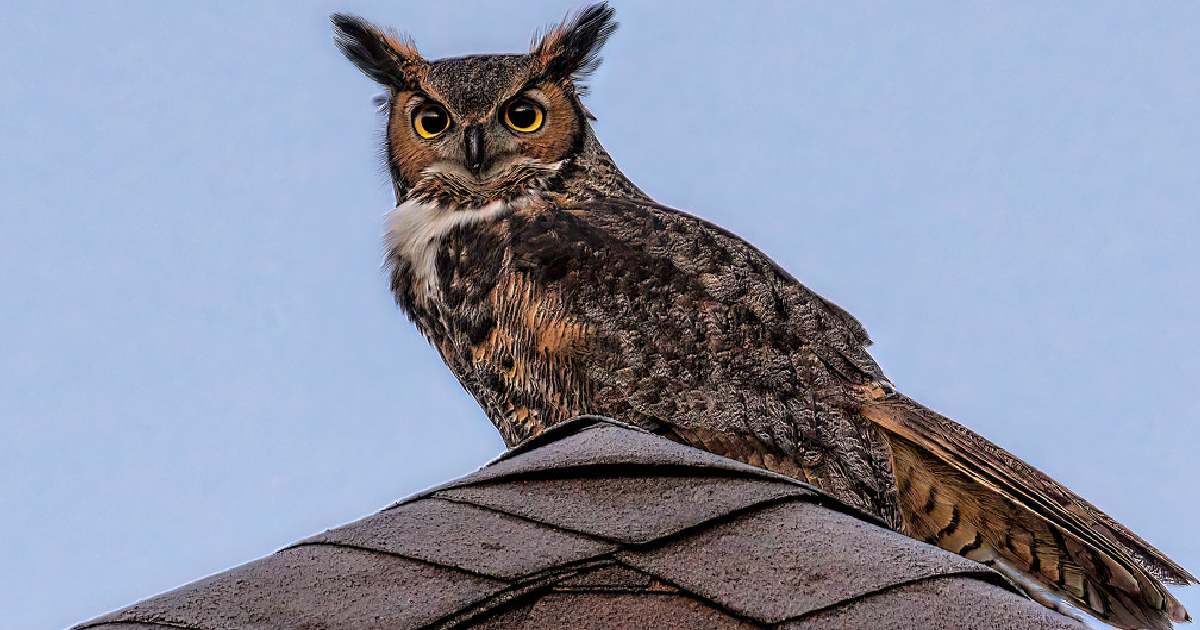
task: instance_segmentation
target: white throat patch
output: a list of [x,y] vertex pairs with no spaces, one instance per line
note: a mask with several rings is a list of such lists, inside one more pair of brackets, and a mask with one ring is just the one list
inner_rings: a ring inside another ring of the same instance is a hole
[[443,238],[456,227],[497,218],[511,210],[522,207],[528,203],[527,197],[508,202],[496,201],[479,208],[451,208],[434,203],[406,201],[387,213],[385,242],[387,259],[385,264],[392,268],[402,260],[408,263],[411,271],[414,295],[428,303],[438,297],[439,287],[436,266],[436,256]]

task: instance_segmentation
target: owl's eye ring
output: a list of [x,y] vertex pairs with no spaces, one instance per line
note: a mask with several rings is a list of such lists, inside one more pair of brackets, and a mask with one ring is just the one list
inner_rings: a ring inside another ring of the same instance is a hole
[[426,103],[415,109],[412,115],[412,127],[420,137],[429,140],[438,137],[450,127],[450,117],[445,108],[435,103]]
[[522,133],[534,133],[543,126],[545,117],[542,107],[528,98],[520,98],[512,102],[505,107],[503,114],[504,123],[512,130]]

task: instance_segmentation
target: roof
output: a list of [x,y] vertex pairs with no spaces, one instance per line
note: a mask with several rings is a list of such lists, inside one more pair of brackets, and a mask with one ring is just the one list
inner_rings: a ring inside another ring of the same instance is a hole
[[269,628],[327,628],[350,629],[440,627],[507,628],[777,628],[789,630],[835,628],[1083,628],[1083,624],[1031,602],[989,568],[899,534],[802,483],[677,443],[608,419],[583,416],[516,447],[473,474],[413,496],[364,519],[303,540],[272,555],[198,581],[75,627],[107,630]]

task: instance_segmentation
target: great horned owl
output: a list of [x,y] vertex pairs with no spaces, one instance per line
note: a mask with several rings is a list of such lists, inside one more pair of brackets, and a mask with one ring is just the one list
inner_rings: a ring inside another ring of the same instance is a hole
[[593,133],[581,86],[615,27],[612,8],[598,3],[536,37],[529,53],[425,60],[408,39],[381,30],[354,16],[334,15],[336,43],[356,66],[387,89],[386,156],[398,203],[388,218],[386,258],[395,299],[482,407],[510,446],[572,416],[597,413],[633,423],[684,443],[810,482],[845,502],[879,517],[902,532],[995,567],[1044,604],[1069,612],[1072,603],[1117,626],[1164,628],[1189,616],[1161,583],[1195,583],[1195,578],[1142,539],[1061,485],[975,433],[896,392],[867,351],[870,339],[853,316],[805,287],[755,247],[716,225],[651,200],[622,174]]

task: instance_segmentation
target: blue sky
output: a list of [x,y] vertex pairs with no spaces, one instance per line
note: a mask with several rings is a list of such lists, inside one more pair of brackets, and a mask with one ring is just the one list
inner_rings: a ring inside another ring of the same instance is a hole
[[[369,101],[377,90],[331,46],[326,14],[341,9],[410,31],[428,57],[524,50],[532,32],[576,5],[564,2],[419,3],[350,1],[225,3],[9,3],[0,48],[0,300],[0,610],[12,628],[58,628],[262,555],[313,532],[363,516],[408,493],[472,470],[503,448],[492,427],[394,306],[379,268],[381,221],[391,195],[378,158],[379,120]],[[877,341],[875,356],[904,391],[969,425],[1071,486],[1195,571],[1200,570],[1196,476],[1200,301],[1196,245],[1200,192],[1200,5],[1129,3],[754,3],[616,3],[623,27],[611,41],[589,99],[601,138],[631,178],[660,201],[695,212],[743,234],[815,289],[857,314]],[[1177,591],[1200,614],[1200,588]]]

